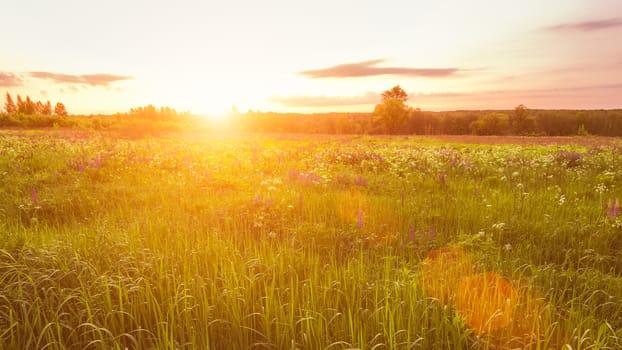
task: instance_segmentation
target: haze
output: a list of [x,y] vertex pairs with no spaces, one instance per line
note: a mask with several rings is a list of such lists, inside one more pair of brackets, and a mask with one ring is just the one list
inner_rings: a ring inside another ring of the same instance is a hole
[[0,15],[0,30],[3,34],[0,59],[0,89],[15,94],[29,95],[36,100],[63,100],[71,113],[111,113],[150,103],[198,113],[221,114],[232,108],[285,112],[371,111],[379,99],[378,93],[398,84],[411,95],[409,105],[427,110],[476,109],[510,109],[521,103],[531,108],[566,108],[589,109],[622,107],[622,2],[617,0],[491,1],[319,1],[299,2],[274,0],[258,2],[228,1],[73,1],[65,0],[49,2],[27,0],[5,5]]

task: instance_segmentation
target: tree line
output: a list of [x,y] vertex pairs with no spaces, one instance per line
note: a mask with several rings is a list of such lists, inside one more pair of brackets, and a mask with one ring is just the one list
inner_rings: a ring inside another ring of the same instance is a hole
[[[251,111],[233,114],[230,119],[231,127],[242,131],[275,133],[345,134],[433,135],[437,134],[460,135],[524,135],[547,136],[586,135],[622,136],[622,109],[604,110],[552,110],[530,109],[521,104],[510,110],[471,110],[438,112],[424,111],[407,105],[408,95],[397,86],[380,94],[380,101],[370,113],[320,113],[310,114]],[[86,128],[100,130],[123,130],[128,133],[139,134],[154,134],[173,131],[196,130],[203,128],[218,130],[223,125],[211,125],[204,119],[186,112],[179,112],[169,107],[157,107],[150,105],[133,108],[128,112],[109,115],[58,117],[68,115],[62,102],[57,103],[52,115],[50,102],[32,101],[28,96],[24,99],[17,95],[17,103],[13,103],[11,96],[6,93],[5,113],[0,113],[0,127],[48,127],[53,126]]]
[[34,101],[28,96],[24,99],[18,94],[16,97],[16,102],[14,102],[12,96],[7,92],[5,97],[6,101],[4,105],[4,110],[6,114],[15,114],[17,113],[27,115],[33,115],[37,114],[46,115],[51,115],[64,116],[68,115],[66,108],[63,103],[57,102],[54,108],[52,110],[52,105],[49,100],[44,103],[40,101]]
[[397,86],[380,94],[381,100],[372,113],[332,113],[308,114],[261,112],[250,111],[236,117],[238,126],[248,131],[261,132],[276,132],[338,134],[355,134],[426,135],[442,134],[455,135],[522,135],[545,136],[588,135],[622,136],[622,109],[604,110],[552,110],[530,109],[521,104],[510,110],[466,110],[439,112],[425,111],[405,105],[409,95]]

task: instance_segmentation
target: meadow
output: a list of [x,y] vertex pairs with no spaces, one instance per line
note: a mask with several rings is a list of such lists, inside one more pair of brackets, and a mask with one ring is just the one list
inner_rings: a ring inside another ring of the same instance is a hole
[[622,140],[587,137],[539,145],[537,137],[523,144],[477,144],[445,139],[406,137],[254,135],[222,137],[212,135],[125,139],[104,134],[2,131],[0,139],[0,349],[618,349],[622,348],[622,219],[619,212],[622,195]]

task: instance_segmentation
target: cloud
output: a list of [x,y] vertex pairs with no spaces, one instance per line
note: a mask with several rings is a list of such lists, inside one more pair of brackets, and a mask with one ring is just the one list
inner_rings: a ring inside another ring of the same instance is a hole
[[569,23],[560,24],[555,26],[547,27],[548,30],[557,31],[589,31],[602,30],[622,26],[622,18],[613,18],[609,19],[589,21]]
[[368,92],[358,96],[327,96],[323,95],[319,96],[276,96],[269,99],[269,101],[278,103],[285,106],[292,107],[317,107],[340,106],[365,105],[376,103],[380,100],[380,94],[372,92]]
[[17,75],[12,73],[4,72],[0,72],[0,86],[3,87],[13,87],[22,85],[22,79]]
[[60,84],[66,83],[75,84],[83,84],[93,86],[107,86],[111,83],[118,81],[133,79],[132,77],[103,73],[95,74],[75,75],[47,72],[29,72],[30,76],[39,79],[48,79]]
[[421,68],[399,67],[378,67],[376,66],[386,60],[381,59],[376,59],[362,62],[342,64],[331,67],[314,70],[307,70],[298,73],[313,78],[344,78],[386,75],[418,76],[423,77],[447,77],[455,75],[462,70],[455,68]]

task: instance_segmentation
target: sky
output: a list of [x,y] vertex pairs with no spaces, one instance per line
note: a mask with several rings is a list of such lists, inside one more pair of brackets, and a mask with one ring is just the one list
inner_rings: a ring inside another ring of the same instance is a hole
[[149,104],[202,114],[221,115],[233,109],[290,112],[372,111],[382,92],[398,84],[409,94],[408,104],[421,110],[510,109],[521,103],[530,108],[597,109],[622,108],[622,0],[436,0],[380,1],[318,0],[310,1],[280,0],[246,1],[180,0],[176,1],[100,0],[19,0],[1,8],[0,21],[0,91],[29,96],[35,100],[63,101],[70,114],[114,113]]

